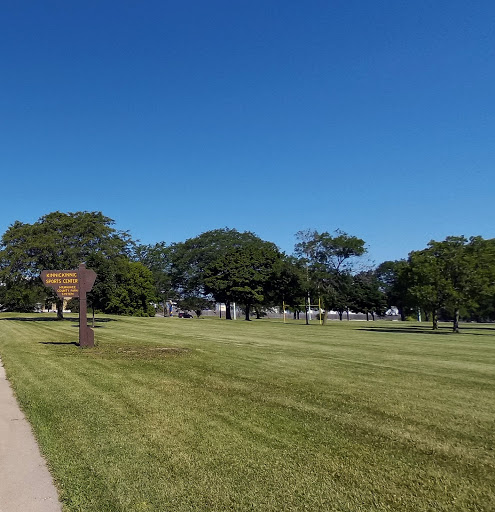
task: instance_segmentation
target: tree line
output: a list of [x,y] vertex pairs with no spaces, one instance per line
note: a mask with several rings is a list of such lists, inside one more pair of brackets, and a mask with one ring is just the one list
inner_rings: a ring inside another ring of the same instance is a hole
[[[486,240],[480,237],[451,236],[441,242],[431,241],[424,250],[410,252],[408,259],[384,262],[377,266],[367,265],[363,260],[367,250],[364,240],[339,230],[330,233],[311,230],[297,232],[294,254],[285,254],[272,242],[263,240],[253,233],[226,228],[211,230],[182,242],[143,245],[133,239],[128,232],[115,229],[113,220],[98,212],[52,213],[40,218],[32,224],[15,221],[2,236],[0,244],[0,308],[11,311],[33,311],[36,304],[56,303],[59,318],[63,318],[62,301],[41,283],[40,272],[46,269],[74,269],[83,261],[98,274],[97,280],[87,299],[93,310],[106,313],[154,317],[157,307],[163,308],[166,301],[172,299],[182,309],[196,312],[198,316],[216,302],[226,304],[226,318],[230,319],[230,305],[235,302],[242,305],[247,321],[255,314],[258,318],[268,309],[285,305],[296,316],[307,311],[311,304],[320,302],[325,322],[329,311],[337,311],[341,319],[350,312],[362,312],[372,319],[394,306],[398,308],[402,319],[422,317],[436,329],[440,320],[452,320],[454,331],[459,331],[459,320],[490,321],[495,320],[495,239]],[[72,307],[77,309],[77,300],[73,300]]]

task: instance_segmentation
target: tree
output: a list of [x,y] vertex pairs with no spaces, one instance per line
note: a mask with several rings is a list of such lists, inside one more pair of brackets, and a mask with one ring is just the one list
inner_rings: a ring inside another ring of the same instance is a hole
[[433,329],[438,329],[438,313],[442,307],[449,313],[453,320],[453,332],[459,332],[459,320],[461,307],[475,307],[475,297],[481,293],[483,279],[481,270],[477,261],[481,247],[479,237],[473,237],[469,240],[462,236],[449,236],[443,242],[430,241],[426,250],[410,252],[409,261],[413,284],[410,291],[417,301],[419,305],[432,312]]
[[171,259],[171,250],[164,242],[160,242],[153,245],[135,245],[133,252],[133,260],[141,262],[144,265],[152,272],[156,296],[161,298],[164,308],[167,300],[173,294],[172,289],[171,268],[172,264]]
[[156,300],[155,290],[152,272],[141,263],[124,260],[124,264],[122,268],[123,272],[116,275],[117,285],[111,296],[106,308],[106,311],[110,313],[137,316],[155,316],[155,309],[152,303]]
[[[110,259],[127,253],[131,242],[128,234],[113,228],[114,221],[99,212],[86,212],[62,213],[57,211],[44,216],[33,224],[27,224],[17,221],[11,225],[2,237],[0,245],[0,282],[4,283],[9,293],[16,289],[41,286],[39,275],[43,269],[76,269],[81,262],[87,262],[89,258],[97,253],[103,258]],[[58,319],[63,318],[62,302],[50,289],[44,290],[46,296],[56,302]],[[20,300],[17,304],[11,303],[12,310],[25,307]]]
[[374,321],[376,312],[381,315],[385,312],[387,303],[385,294],[380,289],[380,284],[374,272],[372,271],[363,271],[353,277],[351,297],[352,309],[356,312],[364,312],[368,321],[370,313]]
[[87,296],[88,304],[92,307],[94,316],[95,310],[106,313],[110,313],[109,305],[115,301],[115,295],[121,293],[118,289],[122,286],[123,276],[127,273],[129,260],[126,255],[117,255],[112,258],[108,258],[99,253],[94,253],[88,257],[87,266],[95,271],[97,275],[96,281],[91,291]]
[[304,259],[307,265],[307,280],[313,284],[323,301],[325,323],[329,309],[337,309],[342,320],[342,313],[349,307],[350,291],[350,274],[356,270],[355,265],[356,259],[360,257],[366,253],[365,242],[361,239],[350,235],[340,230],[335,230],[335,237],[326,232],[318,233],[315,229],[297,232],[296,237],[299,241],[295,247],[295,254]]
[[179,308],[185,311],[194,311],[198,319],[202,314],[203,310],[210,309],[214,307],[214,302],[206,298],[198,296],[189,296],[179,300],[178,305]]
[[484,320],[495,320],[495,239],[488,239],[486,240],[479,236],[475,236],[470,238],[469,244],[466,248],[472,269],[472,277],[470,285],[471,295],[471,300],[468,309],[468,315],[469,319]]
[[[187,296],[207,297],[211,292],[207,288],[205,282],[207,268],[228,251],[238,249],[260,239],[252,232],[240,232],[234,229],[224,228],[205,232],[184,242],[170,245],[171,273],[171,284],[179,299]],[[231,320],[230,305],[230,294],[221,293],[219,289],[215,299],[226,304],[226,318]]]
[[338,312],[340,321],[342,321],[344,312],[347,312],[347,319],[349,320],[348,312],[353,302],[353,276],[349,271],[337,272],[330,272],[326,275],[319,274],[319,282],[323,284],[320,288],[321,290],[320,295],[324,308],[324,321],[326,321],[328,311],[333,310]]
[[281,254],[279,259],[275,263],[272,276],[265,286],[264,303],[270,306],[280,306],[284,304],[292,309],[296,314],[303,309],[303,304],[308,294],[308,289],[306,275],[306,268],[303,262],[299,259],[293,256]]
[[397,307],[401,316],[401,320],[405,321],[408,314],[412,312],[414,302],[409,292],[411,286],[410,279],[410,270],[409,263],[405,260],[399,260],[395,261],[386,261],[382,263],[375,269],[374,273],[379,282],[380,290],[385,294],[388,307]]
[[445,304],[446,296],[446,288],[447,284],[442,269],[441,261],[436,259],[432,251],[426,249],[422,251],[415,251],[410,253],[408,261],[410,267],[411,285],[409,291],[417,306],[431,313],[433,331],[438,329],[438,314],[441,307]]
[[45,302],[46,292],[41,283],[36,280],[12,276],[7,283],[0,283],[0,310],[24,312],[32,312],[35,304]]
[[258,239],[242,246],[230,248],[220,255],[205,268],[205,292],[213,295],[216,300],[229,304],[234,301],[244,304],[246,320],[250,320],[250,310],[253,305],[264,301],[266,290],[270,279],[274,274],[274,267],[281,256],[275,244]]

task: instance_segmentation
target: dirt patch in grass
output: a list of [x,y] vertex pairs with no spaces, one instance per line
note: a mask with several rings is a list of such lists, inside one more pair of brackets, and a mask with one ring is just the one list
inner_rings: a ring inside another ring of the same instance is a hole
[[190,349],[185,348],[171,347],[140,347],[126,348],[128,347],[116,349],[118,353],[129,354],[140,354],[138,355],[150,354],[157,355],[155,354],[168,355],[177,355],[184,354],[190,352]]
[[161,347],[139,346],[127,346],[125,347],[108,347],[102,348],[98,347],[86,352],[89,355],[98,358],[113,358],[140,359],[149,359],[166,358],[184,356],[191,353],[191,349],[178,347]]

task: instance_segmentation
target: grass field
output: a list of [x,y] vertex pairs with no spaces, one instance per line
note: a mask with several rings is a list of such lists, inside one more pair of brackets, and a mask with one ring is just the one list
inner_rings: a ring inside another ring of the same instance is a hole
[[495,326],[465,326],[461,334],[450,334],[450,325],[433,334],[427,324],[371,322],[332,322],[326,326],[279,323],[274,321],[230,322],[214,319],[185,319],[100,317],[95,330],[96,348],[81,350],[75,344],[78,334],[76,317],[58,323],[46,315],[28,316],[0,314],[0,355],[18,398],[31,423],[54,476],[66,511],[102,512],[139,511],[491,511],[495,510]]

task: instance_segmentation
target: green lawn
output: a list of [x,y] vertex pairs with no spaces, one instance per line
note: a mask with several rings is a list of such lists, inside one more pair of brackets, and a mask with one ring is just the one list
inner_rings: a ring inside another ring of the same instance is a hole
[[75,344],[78,334],[76,317],[62,322],[46,321],[48,315],[27,316],[0,314],[0,354],[20,402],[30,420],[54,476],[66,511],[102,512],[137,511],[177,512],[186,511],[495,511],[495,326],[464,326],[462,334],[451,334],[448,326],[433,334],[426,324],[380,322],[332,322],[324,326],[267,321],[237,322],[214,319],[185,319],[100,317],[95,330],[96,348],[81,350]]

